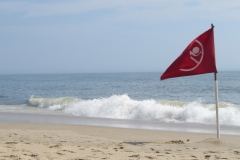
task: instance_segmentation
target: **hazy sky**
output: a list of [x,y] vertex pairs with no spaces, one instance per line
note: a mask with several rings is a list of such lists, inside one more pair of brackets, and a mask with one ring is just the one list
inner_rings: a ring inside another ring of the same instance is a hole
[[122,0],[117,1],[111,0],[70,0],[66,1],[60,0],[23,0],[19,1],[13,0],[0,0],[0,74],[31,73],[74,73],[97,72],[163,72],[177,58],[191,41],[199,35],[210,28],[212,23],[214,24],[216,57],[217,57],[217,69],[220,71],[231,70],[240,70],[240,0],[234,0],[227,1],[223,0]]

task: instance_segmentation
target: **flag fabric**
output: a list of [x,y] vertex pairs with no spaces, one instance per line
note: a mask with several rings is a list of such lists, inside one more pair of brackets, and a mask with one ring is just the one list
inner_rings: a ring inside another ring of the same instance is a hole
[[166,71],[162,74],[161,79],[162,80],[170,78],[185,76],[189,76],[194,75],[208,73],[217,73],[215,57],[214,37],[214,33],[213,26],[212,28],[203,33],[196,38],[191,42],[177,59],[168,67]]

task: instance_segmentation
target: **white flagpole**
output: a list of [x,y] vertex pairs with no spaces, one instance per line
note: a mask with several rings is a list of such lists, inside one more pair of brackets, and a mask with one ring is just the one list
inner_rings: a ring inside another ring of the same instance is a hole
[[215,94],[216,108],[216,118],[217,132],[217,137],[219,140],[220,136],[220,129],[219,122],[218,107],[218,84],[217,77],[217,73],[214,73],[215,85]]
[[[217,78],[217,74],[215,71],[214,75],[215,87],[215,96],[216,110],[216,119],[217,133],[217,137],[219,140],[220,136],[220,129],[219,120],[219,116],[218,112],[219,114],[218,107],[218,83]],[[212,29],[214,26],[212,23],[211,25]]]

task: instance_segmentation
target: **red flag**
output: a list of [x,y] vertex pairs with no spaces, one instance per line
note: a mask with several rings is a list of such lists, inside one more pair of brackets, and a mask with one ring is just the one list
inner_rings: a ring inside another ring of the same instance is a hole
[[207,73],[217,72],[216,66],[215,55],[214,39],[214,35],[213,26],[212,28],[203,33],[192,41],[183,52],[167,69],[163,74],[161,77],[161,81],[162,80],[169,78],[179,77],[184,76],[188,76]]

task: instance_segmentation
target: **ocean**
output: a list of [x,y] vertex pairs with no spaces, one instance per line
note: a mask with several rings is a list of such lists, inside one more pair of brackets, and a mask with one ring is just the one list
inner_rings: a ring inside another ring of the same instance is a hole
[[[0,113],[19,113],[24,114],[29,113],[54,116],[70,116],[101,120],[126,120],[127,122],[136,121],[140,121],[144,123],[190,124],[197,123],[195,124],[211,125],[216,123],[215,120],[216,115],[215,104],[214,74],[206,74],[194,76],[176,78],[160,81],[161,73],[153,72],[155,73],[93,73],[71,74],[40,74],[18,75],[0,75]],[[217,74],[218,78],[219,96],[219,119],[221,125],[230,126],[240,126],[240,72],[236,71],[230,72],[220,72]]]

